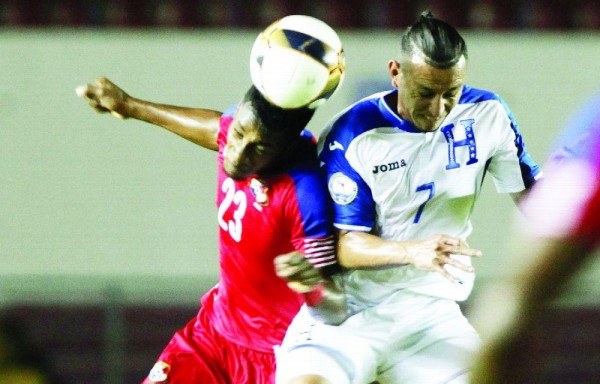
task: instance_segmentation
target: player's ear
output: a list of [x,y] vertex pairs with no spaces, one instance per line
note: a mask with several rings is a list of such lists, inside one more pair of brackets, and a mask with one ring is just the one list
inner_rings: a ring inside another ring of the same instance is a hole
[[398,61],[394,60],[389,60],[388,63],[388,69],[391,79],[391,84],[396,88],[398,88],[398,82],[397,78],[401,75],[400,72],[400,64]]

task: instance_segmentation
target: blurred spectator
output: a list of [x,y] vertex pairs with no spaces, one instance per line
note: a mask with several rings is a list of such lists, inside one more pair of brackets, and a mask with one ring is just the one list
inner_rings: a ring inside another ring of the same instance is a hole
[[306,2],[305,8],[306,14],[314,16],[324,21],[333,27],[342,28],[351,28],[359,25],[359,21],[361,16],[360,12],[362,1],[358,0],[332,0],[328,1],[314,1]]
[[569,11],[573,8],[571,2],[565,4],[562,0],[531,0],[529,1],[521,1],[518,11],[520,24],[524,29],[546,30],[555,29],[564,29],[568,27],[568,19]]
[[469,10],[468,18],[469,24],[472,28],[479,29],[494,29],[497,25],[499,16],[498,18],[497,8],[499,5],[496,1],[492,0],[484,0],[473,3]]
[[26,12],[19,0],[4,0],[0,12],[0,20],[3,25],[13,26],[22,25],[26,23]]
[[257,2],[257,5],[255,15],[255,20],[258,25],[269,25],[274,21],[287,15],[298,13],[300,13],[295,10],[291,1],[283,0],[263,0],[261,4]]
[[364,3],[360,26],[368,28],[405,28],[413,22],[415,18],[416,12],[413,2],[408,0],[401,1],[397,0],[373,0]]
[[596,0],[584,0],[576,4],[574,8],[573,17],[573,26],[576,28],[581,29],[592,30],[593,29],[600,30],[600,1]]
[[31,343],[25,330],[17,318],[4,316],[0,318],[0,384],[54,384],[47,361],[47,356],[40,350]]
[[507,29],[550,30],[578,29],[587,30],[600,30],[600,0],[459,0],[450,2],[445,0],[330,0],[326,1],[310,0],[49,0],[45,1],[27,0],[0,0],[0,26],[95,26],[118,27],[153,27],[188,28],[217,27],[258,28],[288,14],[307,14],[324,20],[335,28],[405,28],[422,9],[430,9],[458,27],[485,30]]
[[[202,1],[198,1],[197,5],[202,26],[215,27],[232,26],[236,24],[237,15],[236,14],[234,1],[210,0],[204,0]],[[243,11],[247,12],[249,11],[245,10]]]
[[165,0],[161,1],[153,1],[150,5],[151,9],[148,11],[150,19],[150,23],[156,26],[163,27],[178,27],[183,25],[184,13],[184,1],[172,0]]
[[56,0],[48,4],[49,23],[58,26],[70,26],[79,25],[84,22],[82,6],[81,1],[75,0]]
[[108,26],[127,26],[132,24],[132,18],[127,7],[127,2],[120,0],[107,0],[106,5],[104,9],[104,23]]

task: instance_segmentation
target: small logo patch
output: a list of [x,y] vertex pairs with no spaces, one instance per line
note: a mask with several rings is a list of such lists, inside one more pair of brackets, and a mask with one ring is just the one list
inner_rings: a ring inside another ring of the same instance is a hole
[[329,144],[329,150],[332,151],[337,150],[335,149],[342,150],[343,152],[344,148],[341,143],[337,142],[339,141],[334,141],[330,143]]
[[356,183],[351,179],[347,176],[340,172],[337,172],[332,175],[329,180],[328,184],[328,188],[331,196],[335,203],[342,205],[346,205],[352,202],[356,198],[358,191],[358,187]]
[[268,195],[269,187],[265,183],[258,179],[254,178],[250,180],[249,186],[252,192],[255,197],[255,201],[262,206],[266,206],[269,202],[268,199]]
[[170,365],[164,362],[160,361],[154,365],[149,374],[148,378],[152,383],[157,384],[168,384],[168,376],[170,369]]

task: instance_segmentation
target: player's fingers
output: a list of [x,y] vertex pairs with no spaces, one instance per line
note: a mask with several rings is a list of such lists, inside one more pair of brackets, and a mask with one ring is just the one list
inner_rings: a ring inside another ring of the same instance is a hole
[[446,244],[455,246],[460,245],[460,239],[457,238],[444,235],[442,239],[442,241]]
[[278,255],[274,260],[274,264],[277,266],[282,266],[295,265],[299,264],[302,260],[303,257],[300,252],[294,251],[286,254]]
[[88,86],[89,85],[81,85],[76,87],[75,91],[78,97],[87,98]]
[[449,254],[453,254],[466,256],[473,257],[481,257],[483,252],[477,249],[473,248],[466,245],[461,244],[459,245],[449,245],[443,248],[444,253]]
[[463,239],[449,236],[445,235],[441,235],[441,240],[446,244],[454,246],[459,246],[465,248],[470,248],[470,247],[467,242]]
[[76,89],[76,93],[77,95],[90,103],[95,102],[93,103],[99,104],[100,97],[98,88],[92,85],[87,84],[89,85],[82,85],[77,87]]
[[449,265],[466,272],[470,272],[470,273],[474,272],[474,268],[450,257],[448,257],[443,260],[443,264]]
[[320,274],[316,269],[309,265],[286,265],[284,266],[280,266],[277,270],[277,274],[281,277],[291,280],[303,280],[320,279]]
[[439,273],[444,277],[453,283],[460,283],[462,284],[461,280],[452,275],[441,266],[437,266],[436,271]]
[[294,291],[300,293],[306,293],[312,291],[315,287],[316,284],[310,285],[309,285],[294,281],[287,283],[288,287]]
[[97,78],[94,84],[99,87],[102,87],[108,84],[112,84],[113,83],[104,76],[100,76],[102,77]]
[[277,273],[279,277],[288,280],[288,284],[292,283],[296,283],[300,285],[312,287],[322,282],[322,278],[319,273],[314,270],[294,271],[290,269],[286,269]]
[[109,110],[101,106],[96,103],[89,103],[97,112],[101,113],[105,113],[109,111]]
[[459,247],[459,248],[456,254],[458,254],[471,257],[480,257],[483,255],[482,251],[481,251],[477,249],[466,247]]
[[284,255],[276,258],[274,262],[275,266],[275,270],[280,277],[289,278],[295,275],[299,275],[309,273],[314,273],[317,271],[312,271],[313,267],[307,262],[298,263],[296,258],[288,255]]

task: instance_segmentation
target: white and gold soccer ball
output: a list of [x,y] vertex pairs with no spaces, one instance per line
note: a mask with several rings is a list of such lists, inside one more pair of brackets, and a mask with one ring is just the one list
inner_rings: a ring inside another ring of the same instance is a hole
[[273,104],[285,109],[307,107],[315,109],[326,101],[339,87],[344,77],[345,65],[342,43],[336,32],[324,22],[316,18],[303,15],[290,15],[277,20],[260,33],[253,46],[250,59],[250,69],[253,85]]

